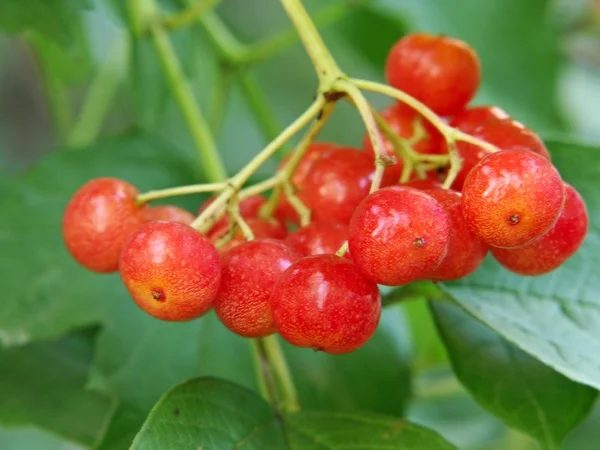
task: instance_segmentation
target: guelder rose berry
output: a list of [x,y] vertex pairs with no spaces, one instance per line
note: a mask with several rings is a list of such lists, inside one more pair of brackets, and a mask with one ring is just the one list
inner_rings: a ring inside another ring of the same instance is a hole
[[143,225],[144,221],[142,217],[140,208],[136,205],[136,198],[139,192],[134,186],[122,180],[113,178],[99,178],[88,182],[77,191],[68,204],[63,217],[62,232],[65,245],[72,256],[77,262],[90,270],[101,273],[114,272],[118,270],[119,255],[129,235]]
[[220,291],[214,305],[216,313],[224,325],[237,334],[247,337],[263,337],[275,332],[271,311],[270,298],[276,283],[285,270],[302,255],[283,242],[269,239],[262,239],[243,243],[225,253],[222,257],[222,275]]
[[480,83],[481,71],[479,59],[475,51],[466,43],[457,39],[444,36],[436,36],[424,33],[414,33],[406,36],[401,39],[393,46],[388,55],[386,65],[386,74],[388,82],[391,86],[404,91],[421,101],[437,113],[441,115],[450,115],[461,111],[473,97]]
[[491,246],[506,248],[518,247],[529,244],[550,230],[556,222],[561,212],[564,196],[563,183],[558,172],[549,160],[533,152],[522,150],[507,150],[488,155],[473,168],[466,179],[463,188],[463,213],[471,231]]
[[189,226],[175,222],[149,222],[133,234],[127,242],[120,257],[119,268],[122,280],[130,294],[141,309],[152,316],[167,321],[181,321],[190,320],[201,316],[211,308],[220,286],[221,273],[219,255],[207,238]]
[[163,205],[154,207],[148,206],[144,207],[141,212],[143,218],[146,222],[155,221],[172,221],[184,224],[189,225],[195,220],[195,216],[185,209],[171,205]]
[[333,354],[343,354],[357,349],[366,343],[375,332],[381,315],[381,306],[380,295],[376,284],[362,275],[354,265],[347,260],[332,254],[326,254],[301,258],[284,272],[276,286],[271,299],[273,319],[277,330],[283,338],[292,344],[301,347],[307,347]]
[[439,202],[444,208],[449,216],[451,228],[447,254],[439,266],[426,276],[435,281],[448,281],[463,278],[474,272],[484,260],[489,247],[478,237],[470,232],[462,212],[462,196],[459,192],[437,188],[425,191]]
[[298,251],[304,256],[331,253],[336,253],[339,248],[345,243],[348,237],[348,227],[342,224],[330,222],[313,222],[308,225],[299,228],[286,237],[286,243]]
[[586,205],[577,191],[571,186],[565,183],[565,201],[561,214],[553,228],[533,243],[523,247],[512,249],[491,248],[491,253],[499,263],[509,270],[522,275],[533,276],[545,274],[557,269],[581,247],[588,230],[588,215]]
[[394,286],[400,286],[421,278],[438,267],[446,255],[450,236],[451,221],[443,206],[429,194],[410,187],[394,186],[376,191],[363,200],[354,213],[349,228],[349,248],[353,260],[364,275],[379,284]]

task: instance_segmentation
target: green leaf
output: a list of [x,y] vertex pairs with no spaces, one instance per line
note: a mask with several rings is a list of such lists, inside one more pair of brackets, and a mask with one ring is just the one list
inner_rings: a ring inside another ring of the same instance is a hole
[[[559,49],[559,36],[547,13],[549,6],[548,0],[488,0],[484,1],[466,0],[457,0],[450,2],[431,2],[384,0],[373,4],[373,10],[384,16],[393,16],[405,19],[413,31],[423,31],[453,36],[464,40],[474,47],[481,59],[483,72],[481,91],[476,99],[477,103],[496,104],[505,109],[512,115],[538,131],[546,130],[550,131],[563,126],[562,120],[557,110],[555,91],[561,65]],[[369,31],[362,29],[359,25],[351,32],[356,35],[370,35]],[[379,27],[391,26],[392,22],[387,18],[378,22]],[[383,74],[383,58],[375,63],[379,71]],[[397,26],[398,39],[404,30]]]
[[80,23],[80,13],[90,8],[91,4],[89,0],[54,0],[50,2],[46,0],[29,0],[25,3],[21,0],[3,0],[0,4],[0,27],[10,33],[18,33],[28,30],[35,30],[50,40],[54,40],[65,46],[70,45],[73,36],[77,34]]
[[475,274],[463,280],[442,285],[442,289],[449,294],[467,311],[515,345],[571,379],[600,389],[600,296],[600,279],[597,275],[600,270],[600,228],[600,191],[596,188],[600,174],[600,148],[579,144],[547,142],[553,156],[553,161],[565,180],[577,188],[586,201],[590,218],[589,234],[582,248],[559,269],[545,276],[529,278],[515,275],[502,268],[490,258]]
[[0,428],[0,442],[4,449],[13,450],[30,450],[34,449],[53,450],[82,450],[82,447],[78,444],[67,441],[57,436],[32,427],[26,428]]
[[69,335],[57,341],[32,344],[24,347],[0,350],[0,399],[0,425],[13,427],[17,426],[34,425],[79,443],[90,446],[97,442],[104,432],[106,423],[114,408],[112,400],[102,394],[86,390],[85,386],[92,360],[93,339],[98,330],[83,330]]
[[544,448],[555,449],[569,432],[588,414],[597,396],[595,389],[574,382],[535,359],[482,324],[458,307],[446,302],[433,302],[429,304],[447,349],[456,375],[479,403],[508,424],[536,438]]
[[323,449],[344,449],[348,448],[377,450],[393,448],[412,449],[452,449],[453,447],[433,432],[392,417],[367,414],[352,414],[303,412],[281,417],[276,414],[272,407],[254,393],[232,383],[210,378],[197,378],[178,386],[167,392],[154,408],[132,445],[132,450],[144,450],[163,449],[175,443],[180,450],[214,450],[226,448],[269,449],[289,448],[294,450]]

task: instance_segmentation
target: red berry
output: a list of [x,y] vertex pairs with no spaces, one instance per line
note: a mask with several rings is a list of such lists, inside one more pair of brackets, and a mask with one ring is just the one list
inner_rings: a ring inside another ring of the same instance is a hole
[[434,179],[427,178],[425,179],[414,179],[405,183],[400,184],[403,186],[409,187],[420,190],[425,190],[442,188],[442,183]]
[[454,116],[450,122],[450,126],[457,128],[469,134],[490,121],[494,121],[500,119],[510,119],[508,113],[496,106],[476,106],[465,109]]
[[[327,142],[313,142],[306,150],[303,156],[293,174],[291,180],[293,184],[296,188],[300,189],[314,162],[318,158],[323,154],[340,146]],[[277,210],[277,217],[284,219],[297,224],[300,222],[299,216],[291,204],[287,200],[284,194],[282,194]],[[280,164],[278,170],[282,170],[289,161],[292,155],[287,155]]]
[[474,96],[480,83],[481,71],[479,59],[475,51],[465,42],[445,36],[438,36],[422,33],[414,33],[406,36],[399,40],[391,49],[387,59],[386,68],[387,81],[390,85],[407,93],[418,99],[440,115],[451,115],[461,111]]
[[533,243],[520,248],[508,249],[492,248],[491,252],[498,262],[506,268],[519,274],[533,276],[545,274],[554,270],[560,266],[580,248],[586,236],[588,228],[588,215],[585,203],[577,191],[571,186],[565,183],[565,202],[559,219],[551,230]]
[[184,224],[189,225],[195,220],[195,216],[187,210],[171,205],[164,205],[153,207],[148,206],[142,209],[141,213],[145,222],[156,221],[172,221]]
[[[534,152],[550,160],[550,155],[543,142],[534,132],[527,128],[523,124],[511,119],[490,119],[477,128],[470,130],[471,135],[496,146],[501,150],[525,150]],[[477,146],[460,141],[457,145],[457,150],[459,154],[463,159],[463,166],[459,175],[453,184],[453,189],[461,190],[467,175],[478,162],[490,153]],[[463,131],[467,132],[459,122],[457,128]]]
[[330,222],[313,222],[308,225],[297,229],[286,238],[286,243],[299,252],[304,256],[332,253],[336,253],[348,238],[348,227],[342,224]]
[[367,342],[376,330],[381,315],[381,302],[377,285],[362,275],[354,265],[347,260],[332,254],[323,254],[300,259],[285,271],[276,286],[271,299],[273,319],[277,330],[285,340],[299,347],[307,347],[333,354],[347,353],[357,349]]
[[175,222],[149,222],[132,235],[126,244],[120,257],[119,268],[123,282],[131,295],[140,308],[153,317],[168,321],[183,321],[197,318],[209,310],[219,290],[221,274],[219,256],[213,245],[200,233],[186,225]]
[[[417,122],[420,121],[426,133],[413,148],[416,152],[424,154],[440,154],[445,153],[445,146],[440,133],[428,122],[418,114],[415,110],[404,104],[396,103],[381,111],[381,115],[391,127],[397,135],[404,139],[411,139],[415,134],[418,129]],[[402,159],[396,154],[392,143],[384,137],[385,150],[387,155],[396,159],[397,162],[386,168],[387,175],[394,180],[398,180],[401,176],[403,165]],[[370,155],[375,156],[375,151],[368,134],[366,134],[363,141],[364,148]]]
[[[287,234],[287,230],[280,222],[275,219],[249,218],[246,222],[254,234],[255,239],[262,239],[266,238],[279,239],[285,238]],[[222,253],[246,241],[242,232],[238,227],[234,235],[224,246],[219,249],[219,252]],[[208,235],[211,242],[216,244],[220,239],[226,235],[229,229],[229,224],[225,223],[213,231]]]
[[427,275],[427,278],[437,281],[445,281],[459,279],[467,276],[474,272],[484,260],[488,250],[487,245],[470,231],[462,213],[462,194],[458,192],[439,188],[425,191],[438,201],[445,209],[450,219],[450,236],[447,255],[436,269]]
[[224,325],[235,333],[247,337],[263,337],[275,332],[271,311],[270,298],[275,286],[281,275],[293,262],[302,257],[302,255],[281,241],[262,239],[243,243],[225,253],[222,257],[222,274],[220,291],[214,305],[216,313]]
[[442,205],[427,193],[409,187],[395,186],[379,190],[369,195],[357,208],[350,223],[349,232],[349,247],[353,260],[362,273],[379,284],[395,286],[403,285],[421,278],[439,266],[446,255],[450,236],[450,220]]
[[301,201],[312,210],[312,220],[337,222],[347,224],[351,217],[354,210],[361,200],[368,195],[373,178],[375,168],[373,160],[367,153],[351,148],[340,148],[325,153],[315,161],[298,194]]
[[535,153],[523,150],[506,150],[486,156],[473,169],[466,178],[463,188],[463,212],[471,230],[491,246],[509,248],[527,245],[543,235],[553,227],[559,217],[564,197],[563,183],[559,174],[550,161]]
[[119,255],[129,235],[138,229],[144,222],[140,212],[141,208],[136,205],[136,198],[139,192],[135,187],[125,181],[113,178],[99,178],[88,182],[77,191],[67,205],[63,218],[62,231],[65,244],[72,257],[80,264],[92,271],[103,273],[114,272],[118,270]]
[[[254,218],[258,216],[262,206],[266,203],[266,199],[260,195],[254,195],[244,199],[239,202],[239,211],[243,218]],[[209,235],[223,227],[228,228],[229,224],[227,215],[223,215],[213,226],[207,234]],[[211,204],[212,204],[216,197],[213,196],[203,203],[199,209],[198,214],[200,214]]]

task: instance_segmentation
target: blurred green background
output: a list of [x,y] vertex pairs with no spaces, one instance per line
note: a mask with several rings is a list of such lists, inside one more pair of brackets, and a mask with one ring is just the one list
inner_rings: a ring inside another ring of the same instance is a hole
[[[416,30],[447,34],[464,39],[480,53],[483,66],[483,84],[474,103],[498,105],[545,137],[576,135],[578,139],[600,144],[600,0],[375,0],[371,1],[305,0],[305,4],[320,25],[325,40],[341,66],[353,76],[383,81],[383,64],[389,47],[405,32]],[[127,20],[120,0],[58,0],[51,5],[43,0],[1,0],[0,11],[0,87],[0,172],[5,180],[29,170],[39,159],[66,146],[74,137],[69,134],[100,68],[110,73],[106,78],[116,86],[113,94],[106,97],[106,116],[100,121],[99,139],[150,131],[154,140],[188,161],[194,157],[194,145],[167,86],[150,41],[127,45]],[[405,354],[413,357],[413,394],[407,417],[435,429],[463,450],[537,449],[530,438],[507,428],[473,401],[449,371],[444,353],[423,304],[407,304],[397,312],[406,318],[404,329],[394,335]],[[300,45],[295,41],[276,54],[248,69],[269,118],[260,123],[235,79],[231,84],[222,123],[215,128],[219,146],[230,175],[244,165],[276,131],[296,118],[311,102],[315,86],[314,71]],[[203,111],[211,111],[217,85],[225,78],[221,62],[202,27],[194,26],[170,33]],[[215,10],[241,42],[250,43],[289,30],[290,23],[276,0],[223,0]],[[50,433],[45,421],[10,420],[0,413],[0,450],[72,449],[85,448],[69,439]],[[46,364],[57,366],[48,373],[60,380],[62,366],[79,365],[72,383],[87,384],[97,331],[86,330],[80,342],[61,342]],[[323,139],[360,147],[364,131],[355,110],[342,103],[323,132]],[[594,450],[600,441],[600,408],[568,437],[564,450]],[[19,384],[0,386],[0,402],[19,389]],[[177,12],[182,2],[166,0],[160,3],[166,11]],[[260,170],[259,178],[271,173],[276,161]],[[146,348],[138,358],[153,359],[152,349]],[[0,366],[11,363],[17,354],[0,359]],[[390,103],[378,96],[372,99],[379,107]],[[155,364],[171,364],[156,354]],[[92,387],[102,384],[101,377],[93,377]],[[4,210],[0,215],[2,221],[10,221]],[[44,367],[24,368],[24,374]],[[209,114],[211,122],[218,121],[217,114]],[[19,409],[19,397],[10,399]],[[28,390],[25,374],[21,388]],[[72,362],[73,344],[78,358]],[[299,362],[298,371],[309,370]],[[115,345],[128,346],[127,340]]]

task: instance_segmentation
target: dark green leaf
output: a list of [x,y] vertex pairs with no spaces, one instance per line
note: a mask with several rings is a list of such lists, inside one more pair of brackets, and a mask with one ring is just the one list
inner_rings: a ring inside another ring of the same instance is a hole
[[20,0],[3,0],[0,4],[0,27],[10,33],[18,33],[28,30],[35,30],[50,40],[54,40],[64,45],[70,45],[73,36],[77,35],[80,24],[80,13],[90,8],[91,4],[89,0],[55,0],[51,1],[43,0],[28,0],[24,2]]
[[91,446],[98,441],[114,408],[114,401],[97,392],[87,391],[85,387],[92,359],[93,347],[93,339],[97,330],[86,330],[71,334],[57,341],[32,344],[24,347],[0,350],[0,399],[0,424],[7,426],[19,426],[34,425],[85,445]]
[[[404,18],[413,31],[424,31],[461,38],[473,46],[480,56],[483,70],[482,87],[476,102],[496,104],[505,109],[518,119],[537,130],[553,130],[563,125],[557,109],[555,91],[560,69],[559,37],[547,13],[550,3],[546,0],[488,0],[484,1],[468,0],[457,0],[449,2],[434,2],[385,0],[381,2],[374,2],[372,8],[384,17],[389,15]],[[371,34],[358,23],[351,33],[366,36]],[[393,23],[387,18],[378,22],[378,27],[389,27]],[[377,68],[382,74],[384,59],[376,61]],[[403,31],[402,27],[396,27],[398,39]]]
[[447,349],[456,375],[479,403],[510,425],[536,438],[544,448],[556,449],[568,432],[587,415],[597,396],[594,389],[574,382],[540,362],[510,343],[459,308],[447,302],[432,302],[430,306]]
[[595,387],[600,388],[600,299],[600,279],[597,275],[600,270],[600,228],[600,191],[596,188],[600,174],[600,149],[583,145],[553,142],[547,142],[553,154],[553,160],[566,181],[574,185],[585,198],[589,211],[591,227],[583,248],[558,270],[545,276],[530,278],[513,275],[490,259],[473,275],[463,280],[442,286],[462,307],[517,346],[573,380]]
[[311,449],[345,449],[349,448],[374,450],[395,448],[422,450],[452,449],[453,447],[433,432],[392,417],[367,414],[324,413],[304,412],[286,416],[282,418],[277,416],[271,406],[254,393],[232,383],[210,378],[198,378],[173,388],[156,405],[133,443],[132,450],[164,449],[174,445],[181,450],[219,450],[225,448],[313,450]]

